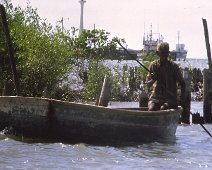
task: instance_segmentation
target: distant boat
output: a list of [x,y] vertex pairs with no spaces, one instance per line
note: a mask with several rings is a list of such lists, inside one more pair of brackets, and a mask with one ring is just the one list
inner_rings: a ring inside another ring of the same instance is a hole
[[182,60],[186,59],[187,55],[187,50],[185,50],[185,44],[183,44],[179,43],[179,31],[178,33],[178,43],[176,45],[176,49],[172,51],[171,50],[171,54],[174,59],[174,60],[178,61],[176,60],[181,60],[184,59]]
[[158,45],[162,43],[163,41],[163,36],[159,33],[153,33],[152,30],[152,26],[151,24],[151,28],[149,33],[144,33],[143,38],[143,52],[144,54],[148,54],[150,52],[154,52],[156,53]]
[[[143,40],[143,49],[141,54],[139,55],[142,57],[143,57],[149,53],[152,52],[156,53],[157,51],[158,46],[162,43],[164,38],[163,37],[160,33],[153,33],[152,30],[152,25],[149,33],[144,33]],[[185,44],[179,43],[179,31],[178,33],[178,43],[176,45],[176,49],[171,51],[171,58],[176,61],[177,60],[179,60],[186,59],[187,55],[187,50],[185,50]]]

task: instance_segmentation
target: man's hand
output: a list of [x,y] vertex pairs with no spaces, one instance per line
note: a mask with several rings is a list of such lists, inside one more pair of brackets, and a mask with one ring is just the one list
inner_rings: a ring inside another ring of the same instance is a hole
[[151,79],[155,81],[157,80],[157,75],[155,73],[151,73]]

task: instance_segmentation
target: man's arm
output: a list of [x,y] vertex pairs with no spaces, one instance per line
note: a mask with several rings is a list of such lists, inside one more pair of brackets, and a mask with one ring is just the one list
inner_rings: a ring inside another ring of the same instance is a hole
[[157,79],[156,74],[153,73],[153,63],[151,63],[149,67],[150,72],[148,72],[146,79],[145,85],[146,84],[148,85],[146,86],[150,88],[154,83]]

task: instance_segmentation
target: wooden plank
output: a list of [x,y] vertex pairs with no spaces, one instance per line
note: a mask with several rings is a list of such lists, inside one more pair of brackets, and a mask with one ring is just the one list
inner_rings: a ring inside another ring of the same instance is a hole
[[105,75],[103,84],[101,92],[98,103],[98,106],[103,106],[107,107],[110,99],[111,89],[111,79],[106,75]]

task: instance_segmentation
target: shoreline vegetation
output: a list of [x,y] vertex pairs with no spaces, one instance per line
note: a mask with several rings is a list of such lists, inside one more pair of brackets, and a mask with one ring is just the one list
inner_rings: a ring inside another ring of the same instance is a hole
[[[112,79],[111,98],[112,101],[139,101],[139,96],[143,90],[148,93],[144,83],[147,72],[142,67],[136,66],[131,66],[127,63],[121,66],[120,62],[130,58],[124,52],[117,44],[117,41],[125,45],[125,39],[116,37],[109,39],[110,33],[103,30],[94,29],[92,30],[83,30],[79,37],[77,28],[72,27],[72,30],[67,30],[59,24],[54,27],[45,20],[41,19],[37,13],[37,10],[32,8],[29,3],[25,10],[20,7],[14,7],[10,1],[4,1],[3,4],[5,8],[12,43],[14,51],[14,56],[17,68],[18,76],[20,83],[20,96],[45,97],[69,101],[80,102],[95,102],[98,98],[101,90],[105,74]],[[0,87],[2,95],[16,95],[12,73],[11,71],[6,40],[2,25],[2,21],[0,18],[0,35],[4,35],[0,37]],[[192,100],[202,101],[203,75],[200,69],[194,68],[190,70],[192,73],[192,82],[191,86]],[[144,59],[146,68],[150,62],[158,57],[151,53]],[[118,64],[111,67],[105,66],[105,59],[110,60],[117,60]]]

